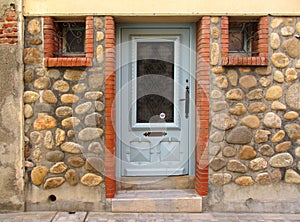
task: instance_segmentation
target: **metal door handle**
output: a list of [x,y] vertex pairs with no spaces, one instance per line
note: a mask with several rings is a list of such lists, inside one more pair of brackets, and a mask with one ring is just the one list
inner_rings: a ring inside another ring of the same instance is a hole
[[189,116],[189,88],[190,87],[186,86],[185,101],[185,117],[188,118]]

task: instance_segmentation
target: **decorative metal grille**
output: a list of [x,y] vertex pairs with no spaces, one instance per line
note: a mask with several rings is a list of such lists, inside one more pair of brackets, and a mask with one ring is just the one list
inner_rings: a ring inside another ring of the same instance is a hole
[[56,30],[57,44],[57,49],[55,53],[56,55],[60,56],[69,55],[67,56],[77,55],[81,55],[85,54],[85,22],[83,21],[58,21],[56,22],[56,26],[57,32]]
[[250,56],[257,55],[258,53],[258,21],[256,20],[232,20],[229,24],[229,52],[232,53],[236,53],[245,55]]

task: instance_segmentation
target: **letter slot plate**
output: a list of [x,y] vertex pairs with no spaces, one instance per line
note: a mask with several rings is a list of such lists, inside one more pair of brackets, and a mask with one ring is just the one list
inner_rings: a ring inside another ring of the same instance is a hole
[[153,137],[166,136],[167,134],[167,132],[157,132],[147,131],[149,132],[145,132],[143,135],[147,137]]

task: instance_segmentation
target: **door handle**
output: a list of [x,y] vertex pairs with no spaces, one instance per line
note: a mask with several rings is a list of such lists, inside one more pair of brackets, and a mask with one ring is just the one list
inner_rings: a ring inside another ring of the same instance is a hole
[[186,86],[185,99],[185,117],[188,118],[189,116],[189,99],[190,101],[189,96],[189,88],[190,87]]

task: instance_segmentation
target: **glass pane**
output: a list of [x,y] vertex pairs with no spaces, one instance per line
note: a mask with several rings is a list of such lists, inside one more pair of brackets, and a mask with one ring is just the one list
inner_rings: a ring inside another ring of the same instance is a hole
[[138,42],[137,47],[137,111],[136,115],[137,119],[137,123],[149,123],[170,122],[174,122],[174,42]]
[[244,51],[244,36],[242,31],[238,29],[233,29],[229,30],[229,51],[242,52]]
[[65,26],[66,40],[66,52],[69,53],[84,53],[85,51],[85,23],[69,23],[68,26]]

